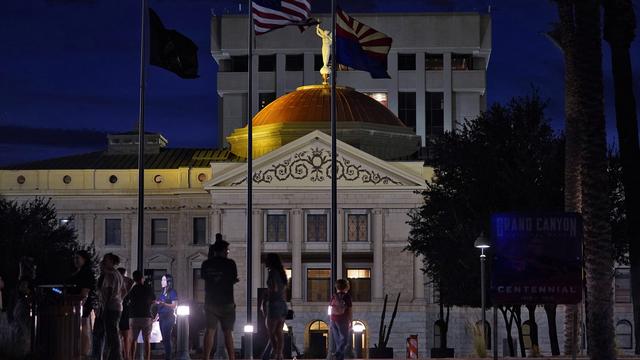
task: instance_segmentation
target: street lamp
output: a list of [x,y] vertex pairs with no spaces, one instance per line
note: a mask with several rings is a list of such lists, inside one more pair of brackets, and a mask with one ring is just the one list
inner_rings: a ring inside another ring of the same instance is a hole
[[178,351],[177,360],[190,360],[189,349],[189,323],[190,307],[187,305],[178,305],[176,311],[178,318]]
[[484,253],[485,249],[489,249],[491,245],[489,240],[484,234],[483,231],[476,239],[473,246],[481,250],[480,260],[481,270],[481,297],[482,319],[481,328],[483,341],[485,342],[485,349],[487,345],[485,333],[486,329],[485,298],[485,268],[486,256]]

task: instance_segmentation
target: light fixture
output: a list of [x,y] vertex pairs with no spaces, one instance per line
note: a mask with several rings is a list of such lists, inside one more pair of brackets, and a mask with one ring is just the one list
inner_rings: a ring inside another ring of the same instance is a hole
[[489,240],[484,234],[484,232],[481,232],[481,233],[476,239],[474,243],[474,247],[481,249],[485,249],[490,248],[491,245]]
[[189,316],[190,314],[190,307],[187,305],[181,305],[177,306],[177,315],[180,316]]
[[244,333],[252,333],[254,332],[254,328],[253,325],[249,324],[245,325],[244,326]]
[[353,331],[357,333],[362,333],[365,329],[365,327],[362,323],[358,322],[354,322],[352,326]]
[[330,317],[331,315],[331,306],[328,306],[327,313]]
[[289,328],[286,323],[283,323],[283,332],[288,332]]

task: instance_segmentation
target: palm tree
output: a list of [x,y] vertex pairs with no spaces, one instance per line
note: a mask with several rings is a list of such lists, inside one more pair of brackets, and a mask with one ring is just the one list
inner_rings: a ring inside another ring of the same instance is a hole
[[[573,14],[573,2],[568,0],[558,0],[557,4],[559,13],[559,21],[548,34],[551,39],[562,51],[565,67],[565,138],[564,207],[567,212],[581,212],[581,175],[580,148],[580,123],[578,115],[579,104],[575,87],[577,83],[575,78],[574,53],[575,20]],[[575,325],[580,323],[580,313],[577,305],[568,305],[565,311],[564,354],[572,354],[572,345],[577,343],[580,327]],[[560,355],[555,339],[556,346],[552,346],[552,355]]]
[[[631,0],[604,0],[604,39],[610,44],[615,96],[616,120],[622,170],[622,180],[625,196],[624,204],[627,220],[627,235],[629,243],[629,255],[631,266],[631,284],[633,304],[634,322],[636,329],[640,324],[640,168],[636,165],[640,158],[640,151],[635,97],[633,91],[631,62],[629,48],[635,37],[636,19]],[[640,333],[635,331],[635,353],[640,355]]]

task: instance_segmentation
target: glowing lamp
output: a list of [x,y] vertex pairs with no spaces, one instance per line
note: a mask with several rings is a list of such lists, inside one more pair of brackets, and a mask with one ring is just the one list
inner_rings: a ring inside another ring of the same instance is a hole
[[177,315],[180,316],[189,316],[190,314],[190,307],[187,305],[181,305],[177,306]]
[[254,327],[252,326],[254,325],[248,324],[244,326],[244,333],[253,333],[254,331]]

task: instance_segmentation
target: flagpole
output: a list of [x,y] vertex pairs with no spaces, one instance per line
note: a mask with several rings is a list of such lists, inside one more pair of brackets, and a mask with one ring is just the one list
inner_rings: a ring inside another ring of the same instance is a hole
[[144,257],[143,253],[144,245],[144,147],[145,143],[144,138],[144,111],[146,76],[146,56],[145,52],[146,34],[145,30],[146,24],[146,18],[148,10],[147,0],[141,0],[142,4],[141,25],[140,56],[140,74],[139,107],[138,138],[138,211],[137,228],[138,232],[137,247],[137,270],[143,272],[143,261]]
[[331,274],[330,291],[333,292],[336,280],[340,277],[338,273],[337,262],[337,170],[337,109],[336,99],[337,67],[336,44],[337,40],[336,31],[336,0],[331,0],[332,18],[332,22],[331,31],[332,35],[331,50],[331,138],[331,228]]
[[[253,255],[252,232],[252,205],[253,179],[252,166],[253,161],[252,120],[252,94],[253,88],[252,84],[253,76],[253,21],[252,0],[248,0],[248,43],[247,47],[248,51],[248,82],[247,105],[247,189],[246,241],[246,257],[247,279],[246,302],[246,325],[252,325],[252,259]],[[247,354],[245,354],[245,358],[249,359],[253,358],[253,354],[252,333],[244,332],[248,338],[247,345]]]

